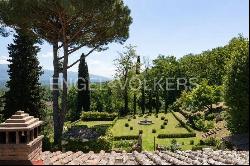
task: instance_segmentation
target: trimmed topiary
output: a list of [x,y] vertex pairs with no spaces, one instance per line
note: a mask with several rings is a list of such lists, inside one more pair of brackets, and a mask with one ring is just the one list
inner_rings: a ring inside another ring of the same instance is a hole
[[194,140],[190,140],[190,145],[194,145]]
[[125,123],[125,127],[129,127],[129,124],[127,123]]

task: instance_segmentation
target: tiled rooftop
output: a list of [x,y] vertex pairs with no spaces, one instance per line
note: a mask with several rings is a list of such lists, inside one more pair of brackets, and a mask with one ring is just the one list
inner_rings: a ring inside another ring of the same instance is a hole
[[125,152],[121,153],[117,153],[113,151],[110,153],[105,153],[103,150],[99,153],[90,152],[88,153],[84,153],[80,151],[74,153],[69,151],[64,153],[60,151],[55,152],[51,152],[47,151],[42,153],[41,158],[45,165],[249,165],[249,151],[214,151],[210,149],[208,149],[201,151],[178,151],[174,153],[169,151],[165,151],[161,152],[158,151],[154,152],[146,152],[146,151],[139,153],[135,151],[132,153],[127,153]]

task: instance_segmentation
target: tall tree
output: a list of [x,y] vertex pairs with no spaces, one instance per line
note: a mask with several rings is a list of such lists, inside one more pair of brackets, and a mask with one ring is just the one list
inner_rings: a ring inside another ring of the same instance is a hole
[[122,93],[124,101],[124,107],[121,111],[120,113],[122,116],[128,114],[129,112],[129,90],[130,86],[129,85],[133,71],[134,66],[134,62],[133,62],[136,57],[136,53],[135,46],[130,45],[125,47],[126,51],[122,53],[119,53],[120,57],[119,58],[115,60],[116,70],[116,77],[119,79]]
[[[38,36],[52,44],[54,57],[53,62],[54,67],[53,84],[53,99],[54,139],[54,144],[60,144],[66,112],[67,112],[67,93],[68,89],[67,84],[67,70],[71,67],[80,62],[81,57],[71,64],[69,64],[69,55],[82,48],[85,47],[89,48],[85,56],[89,55],[96,50],[104,50],[106,45],[113,42],[123,43],[128,38],[129,26],[132,22],[132,18],[130,16],[130,11],[121,0],[109,0],[105,1],[99,0],[67,0],[63,1],[59,0],[52,1],[40,0],[25,1],[13,0],[0,2],[0,14],[4,16],[4,23],[11,26],[23,26],[29,29]],[[62,103],[61,110],[59,110],[58,95],[59,97],[58,83],[59,73],[62,72],[63,78]],[[57,53],[59,48],[63,48],[63,56],[59,57]],[[59,62],[62,61],[62,68],[59,67]]]
[[37,39],[31,37],[21,30],[17,30],[17,34],[14,35],[14,43],[8,46],[9,54],[10,59],[8,61],[10,62],[8,71],[10,80],[8,81],[6,86],[10,89],[5,93],[5,98],[4,117],[8,118],[12,115],[18,110],[22,110],[34,116],[42,118],[42,111],[43,105],[41,99],[42,99],[41,94],[41,87],[39,81],[39,76],[42,74],[38,59],[37,58],[37,54],[40,50],[37,46],[33,46],[37,43]]
[[[77,107],[76,118],[73,120],[78,120],[82,111],[90,111],[90,98],[89,79],[89,75],[87,62],[85,61],[85,57],[82,57],[80,63],[79,62],[78,79],[78,90],[77,103]],[[84,56],[84,54],[80,55],[83,56]]]
[[230,131],[235,134],[248,133],[249,131],[249,40],[243,37],[242,35],[237,38],[232,39],[230,43],[229,42],[230,53],[232,57],[231,61],[228,64],[227,69],[227,73],[225,77],[224,83],[225,89],[225,100],[228,107],[229,105],[229,118],[227,123]]

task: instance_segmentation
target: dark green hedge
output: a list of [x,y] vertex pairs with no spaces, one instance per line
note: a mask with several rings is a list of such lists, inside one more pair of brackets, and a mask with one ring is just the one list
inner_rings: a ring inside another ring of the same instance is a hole
[[175,114],[172,110],[171,112],[173,115],[179,122],[183,127],[187,129],[187,131],[188,131],[192,133],[195,131],[190,127],[177,116]]
[[117,113],[113,113],[101,112],[83,112],[81,116],[81,120],[86,121],[113,121],[118,115]]
[[135,140],[139,138],[139,136],[137,135],[128,135],[124,136],[114,136],[113,140],[114,138],[114,141],[123,140]]
[[100,138],[96,140],[92,140],[85,142],[77,141],[73,141],[73,140],[68,141],[68,144],[64,145],[65,150],[68,151],[72,151],[74,152],[79,151],[83,151],[84,153],[88,153],[90,151],[95,151],[93,152],[98,153],[102,150],[106,151],[107,152],[111,151],[112,147],[112,142],[108,140]]
[[180,133],[178,134],[160,134],[156,137],[159,138],[183,138],[196,137],[196,133]]

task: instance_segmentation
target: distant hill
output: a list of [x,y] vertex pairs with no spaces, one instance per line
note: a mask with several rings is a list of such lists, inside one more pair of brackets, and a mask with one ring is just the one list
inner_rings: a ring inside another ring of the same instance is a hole
[[[7,74],[8,66],[7,64],[0,64],[0,87],[6,86],[5,85],[6,81],[9,79],[8,72]],[[40,82],[44,85],[49,85],[50,81],[51,77],[52,79],[53,71],[51,70],[46,70],[45,68],[44,73],[40,78]],[[97,75],[90,74],[90,81],[93,82],[105,82],[111,80],[110,78],[105,77]],[[76,72],[69,71],[68,74],[68,81],[71,83],[76,83],[77,81],[78,73]]]

